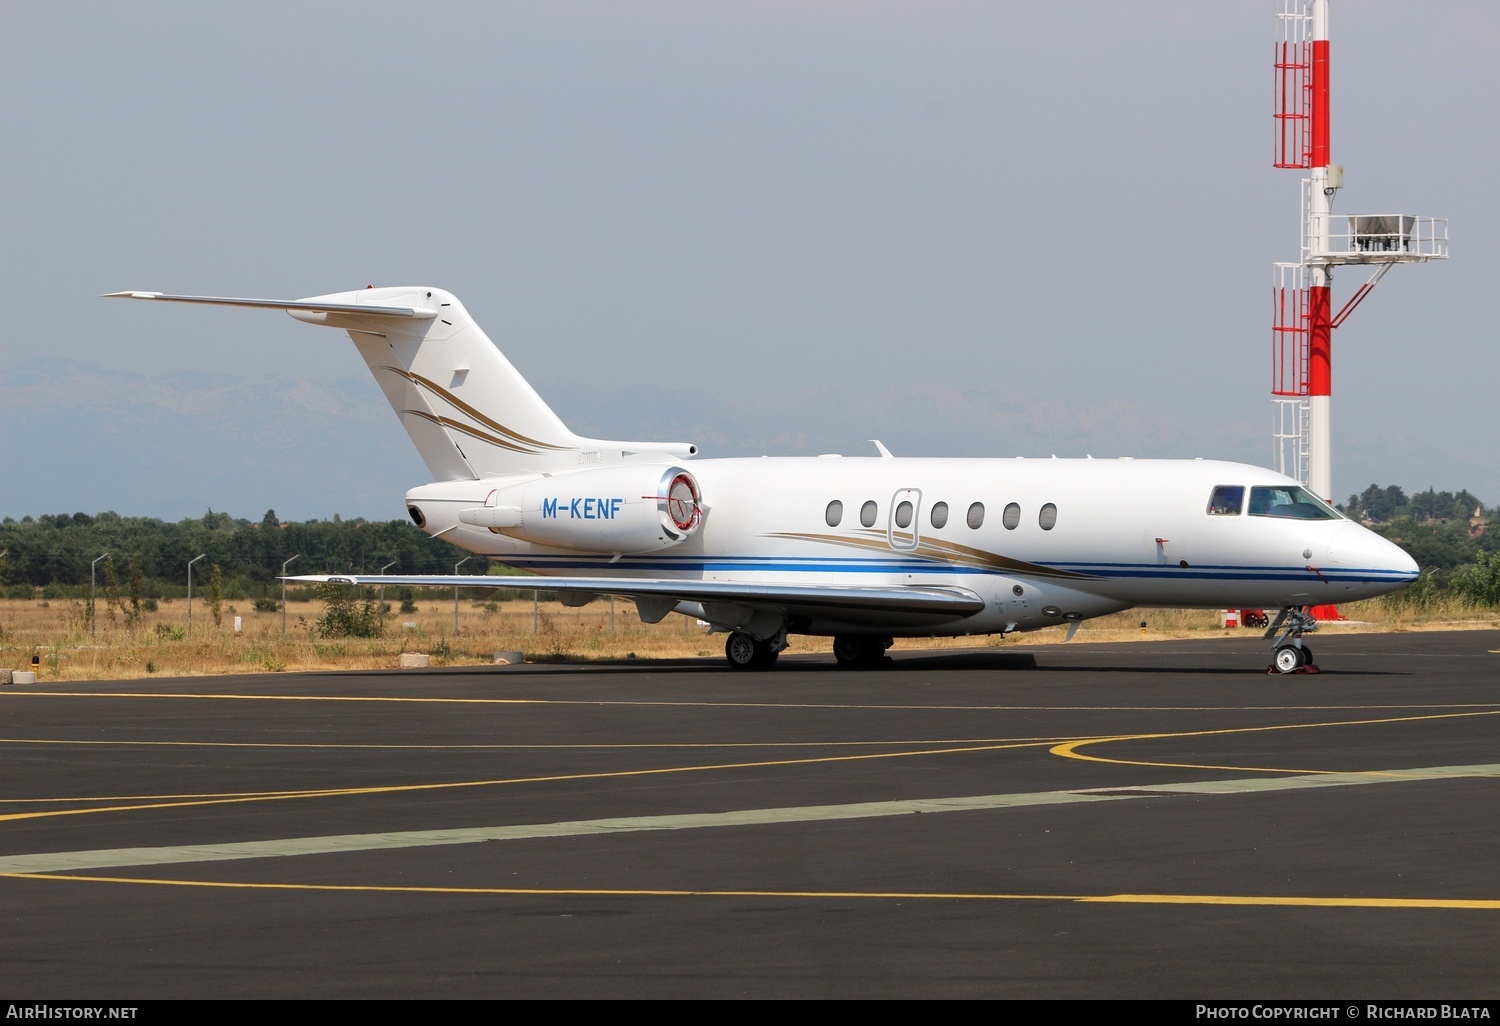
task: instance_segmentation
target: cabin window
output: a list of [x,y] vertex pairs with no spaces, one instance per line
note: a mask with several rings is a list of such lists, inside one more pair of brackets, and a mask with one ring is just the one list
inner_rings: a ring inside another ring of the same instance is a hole
[[1281,486],[1251,487],[1248,511],[1249,515],[1312,520],[1341,519],[1341,515],[1303,488],[1295,485]]
[[838,527],[842,519],[843,508],[841,500],[833,500],[828,505],[825,514],[825,521],[829,527]]
[[913,506],[911,502],[904,500],[897,505],[895,513],[895,523],[898,528],[905,529],[910,527],[913,519]]
[[935,529],[940,529],[946,526],[948,519],[949,510],[946,502],[938,502],[931,508],[930,515],[931,526]]
[[876,501],[870,500],[864,503],[861,509],[860,516],[860,522],[865,527],[872,527],[876,521],[878,509]]
[[977,530],[983,525],[985,510],[983,504],[979,502],[975,502],[968,509],[966,521],[969,528]]
[[1245,490],[1243,486],[1220,485],[1214,488],[1207,509],[1207,514],[1216,516],[1231,515],[1239,515],[1242,511]]
[[1002,522],[1004,527],[1009,530],[1015,530],[1019,525],[1021,514],[1021,509],[1018,503],[1011,502],[1004,508],[1002,516]]
[[1039,526],[1045,531],[1050,531],[1055,527],[1057,519],[1057,508],[1055,504],[1051,503],[1046,503],[1041,508],[1039,515]]

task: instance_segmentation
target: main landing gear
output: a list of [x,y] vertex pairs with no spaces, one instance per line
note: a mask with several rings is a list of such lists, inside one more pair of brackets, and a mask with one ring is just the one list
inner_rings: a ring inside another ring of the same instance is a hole
[[786,645],[784,633],[770,640],[762,640],[748,634],[734,632],[726,639],[725,652],[726,658],[732,668],[739,670],[769,670],[776,664],[780,650]]
[[1272,663],[1267,667],[1266,673],[1289,674],[1315,674],[1321,672],[1314,662],[1311,648],[1303,643],[1302,635],[1316,630],[1318,625],[1316,620],[1302,609],[1284,608],[1265,633],[1265,638],[1271,638],[1280,630],[1280,635],[1273,644],[1274,652]]
[[839,635],[834,637],[833,650],[836,661],[841,668],[871,667],[879,664],[884,660],[886,651],[893,643],[893,638],[858,635]]

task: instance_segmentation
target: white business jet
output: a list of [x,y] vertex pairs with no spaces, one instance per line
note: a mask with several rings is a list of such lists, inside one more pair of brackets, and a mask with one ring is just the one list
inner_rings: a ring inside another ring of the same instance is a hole
[[[1257,466],[1200,460],[896,458],[877,442],[878,455],[693,460],[698,448],[688,443],[591,439],[571,433],[449,293],[432,287],[373,288],[292,301],[121,292],[116,297],[284,310],[299,321],[347,330],[435,479],[406,493],[409,516],[421,530],[492,560],[544,575],[566,604],[578,605],[604,594],[633,598],[642,621],[654,624],[673,612],[702,619],[727,635],[726,656],[735,669],[770,669],[791,634],[832,636],[840,664],[878,662],[895,637],[991,635],[1069,624],[1069,639],[1080,621],[1136,606],[1280,608],[1268,631],[1279,673],[1316,670],[1302,636],[1317,626],[1306,607],[1378,596],[1415,581],[1419,569],[1403,550],[1346,518],[1288,478]],[[358,584],[474,586],[475,576],[339,575],[296,577]]]

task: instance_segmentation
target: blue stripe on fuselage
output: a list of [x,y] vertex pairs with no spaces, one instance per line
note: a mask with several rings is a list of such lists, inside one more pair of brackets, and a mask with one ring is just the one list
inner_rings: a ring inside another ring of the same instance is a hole
[[[1031,577],[1040,576],[1015,570],[958,565],[910,558],[885,559],[824,557],[688,556],[656,556],[649,559],[624,559],[613,561],[608,557],[534,555],[520,558],[493,557],[521,569],[661,571],[699,573],[760,572],[849,574],[853,575],[936,574],[971,576]],[[1170,565],[1117,563],[1036,564],[1063,573],[1079,574],[1098,579],[1197,580],[1219,580],[1240,582],[1317,580],[1317,576],[1303,566],[1254,565],[1250,566],[1209,565],[1184,568]],[[1332,583],[1397,583],[1415,579],[1416,575],[1402,571],[1371,568],[1320,569],[1322,580]]]

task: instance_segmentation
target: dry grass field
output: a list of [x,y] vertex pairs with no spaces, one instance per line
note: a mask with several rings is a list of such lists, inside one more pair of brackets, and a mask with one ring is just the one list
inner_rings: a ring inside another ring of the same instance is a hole
[[[428,653],[434,666],[491,663],[495,652],[520,651],[528,661],[719,657],[724,639],[676,614],[656,625],[642,625],[629,601],[601,599],[579,609],[522,598],[507,602],[461,599],[455,631],[453,598],[433,594],[417,599],[415,613],[392,608],[385,615],[383,636],[376,638],[319,638],[315,625],[324,608],[321,602],[290,602],[284,623],[281,612],[254,612],[246,602],[226,603],[216,626],[206,603],[195,599],[190,633],[184,600],[165,600],[128,629],[120,613],[110,615],[101,599],[91,632],[86,601],[0,600],[0,667],[30,669],[35,656],[39,682],[289,671],[396,667],[402,653]],[[1325,632],[1384,631],[1500,627],[1500,612],[1445,599],[1419,608],[1385,599],[1343,606],[1348,622],[1323,624]],[[1248,636],[1251,630],[1222,628],[1216,611],[1139,609],[1083,623],[1073,643]],[[1063,641],[1062,627],[1007,638],[901,639],[896,650],[1047,645]],[[793,637],[789,653],[828,653],[830,639]],[[233,631],[235,616],[241,617],[241,632]]]

